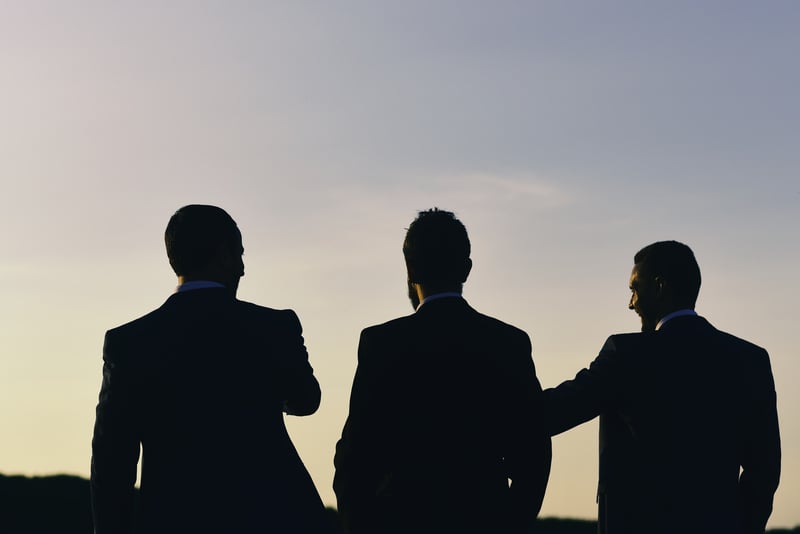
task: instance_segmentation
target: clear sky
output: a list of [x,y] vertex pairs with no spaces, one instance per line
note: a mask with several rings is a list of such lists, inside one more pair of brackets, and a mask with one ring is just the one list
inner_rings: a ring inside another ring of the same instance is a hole
[[[171,213],[187,203],[213,203],[230,211],[244,233],[246,273],[238,296],[266,306],[295,309],[304,325],[307,348],[323,389],[323,404],[317,415],[289,421],[290,431],[326,502],[332,505],[332,456],[345,416],[360,329],[409,312],[401,247],[405,229],[418,210],[435,206],[455,211],[471,233],[474,267],[464,295],[475,308],[529,331],[541,383],[553,387],[589,363],[610,333],[638,330],[638,317],[627,309],[631,257],[641,246],[662,239],[679,239],[694,248],[705,278],[697,309],[717,326],[769,349],[778,391],[784,455],[783,476],[770,526],[800,525],[800,387],[800,363],[796,319],[800,266],[800,129],[800,3],[792,1],[430,1],[376,2],[130,1],[7,1],[0,8],[0,365],[0,473],[88,475],[91,431],[99,386],[103,332],[158,307],[175,287],[163,248],[163,230]],[[543,515],[594,518],[598,429],[595,421],[554,439],[554,463]]]

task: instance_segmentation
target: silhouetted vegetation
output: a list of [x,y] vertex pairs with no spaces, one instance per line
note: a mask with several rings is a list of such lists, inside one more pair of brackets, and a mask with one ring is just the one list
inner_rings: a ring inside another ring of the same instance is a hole
[[0,476],[0,531],[4,534],[87,534],[92,532],[92,523],[88,480],[79,477],[63,475],[30,478],[19,476]]
[[[80,477],[64,475],[41,477],[8,476],[0,475],[0,534],[92,534],[92,524],[88,480]],[[583,520],[554,518],[541,518],[537,523],[533,533],[538,534],[596,534],[596,522]],[[769,529],[768,534],[800,534],[800,526],[793,529]],[[338,519],[335,509],[328,509],[329,514],[334,533],[339,534]]]
[[591,521],[574,519],[552,518],[541,518],[537,520],[535,528],[533,531],[536,534],[597,534],[597,525],[596,521]]

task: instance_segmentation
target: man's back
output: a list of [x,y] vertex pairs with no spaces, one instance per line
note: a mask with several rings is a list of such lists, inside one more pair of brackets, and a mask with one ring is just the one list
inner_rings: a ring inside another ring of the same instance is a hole
[[578,374],[575,379],[545,393],[556,433],[600,413],[600,445],[599,516],[602,532],[617,533],[699,532],[758,532],[771,511],[771,497],[777,484],[780,458],[774,391],[767,353],[756,346],[719,331],[699,317],[680,317],[670,320],[659,331],[611,336],[590,368]]
[[[363,330],[359,347],[359,365],[353,387],[349,418],[337,447],[335,488],[341,511],[353,532],[508,532],[532,520],[538,510],[534,487],[544,487],[549,469],[549,441],[542,438],[538,421],[541,392],[535,373],[528,336],[520,330],[474,311],[461,297],[440,299],[424,304],[416,314]],[[508,477],[518,486],[509,491]]]
[[305,533],[320,517],[322,506],[314,487],[287,434],[282,417],[283,402],[297,415],[312,413],[319,404],[319,388],[307,360],[298,321],[293,312],[271,310],[236,300],[231,292],[223,288],[193,290],[173,295],[162,307],[140,319],[106,333],[104,378],[93,445],[93,489],[97,532],[112,531],[115,522],[113,501],[124,502],[135,477],[136,456],[142,444],[141,519],[145,532],[259,532],[272,525],[282,532]]

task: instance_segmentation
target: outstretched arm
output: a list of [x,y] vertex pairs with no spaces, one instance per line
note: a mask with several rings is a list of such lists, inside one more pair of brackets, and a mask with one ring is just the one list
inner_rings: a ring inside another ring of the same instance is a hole
[[588,367],[578,372],[574,379],[566,381],[554,388],[550,388],[544,391],[544,427],[549,435],[557,435],[596,417],[608,407],[614,396],[620,390],[621,374],[621,364],[613,336],[608,338],[600,353]]

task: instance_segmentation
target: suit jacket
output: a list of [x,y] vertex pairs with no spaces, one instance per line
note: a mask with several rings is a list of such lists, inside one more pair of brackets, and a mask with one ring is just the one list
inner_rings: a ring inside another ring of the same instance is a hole
[[768,354],[764,349],[715,329],[703,317],[687,316],[670,319],[659,331],[611,336],[589,368],[579,372],[575,378],[545,392],[547,427],[554,435],[600,415],[600,458],[598,496],[600,532],[609,534],[650,533],[764,533],[780,471],[780,443],[774,385]]
[[103,352],[103,378],[94,428],[91,482],[94,521],[96,534],[132,532],[134,487],[141,444],[141,510],[136,519],[139,533],[271,532],[306,534],[318,531],[324,511],[320,498],[285,429],[282,411],[302,416],[313,413],[320,403],[320,390],[307,359],[300,324],[294,312],[273,310],[236,300],[232,292],[222,288],[192,290],[172,295],[161,307],[142,318],[107,332]]
[[550,440],[539,425],[541,389],[535,373],[529,338],[523,331],[476,312],[461,298],[445,298],[425,303],[415,314],[363,330],[360,338],[357,369],[352,390],[349,415],[336,450],[334,488],[345,527],[351,534],[479,532],[502,533],[527,532],[540,508],[550,468]]

